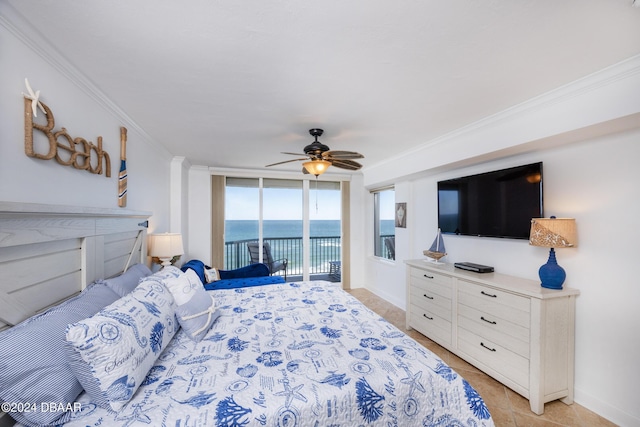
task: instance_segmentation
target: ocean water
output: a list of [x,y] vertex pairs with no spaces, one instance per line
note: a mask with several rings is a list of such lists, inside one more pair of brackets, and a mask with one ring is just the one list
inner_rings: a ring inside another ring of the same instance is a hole
[[[303,220],[263,220],[263,236],[265,239],[286,237],[291,238],[302,236],[303,224]],[[254,220],[227,220],[225,223],[225,240],[228,242],[251,239],[257,239],[258,235],[258,221]],[[310,223],[310,237],[340,237],[340,220],[312,220]],[[381,223],[381,235],[394,234],[394,220],[383,220]]]
[[[287,274],[302,274],[303,257],[302,250],[302,220],[264,220],[263,225],[263,236],[264,240],[284,238],[284,240],[271,240],[271,248],[274,259],[288,258]],[[341,243],[339,239],[340,235],[340,220],[311,220],[310,225],[310,235],[313,239],[310,248],[310,263],[311,273],[328,273],[330,268],[330,262],[340,260]],[[250,220],[226,220],[225,225],[225,238],[227,245],[225,256],[225,269],[233,269],[246,265],[250,262],[245,243],[232,244],[231,242],[239,242],[258,239],[258,221]],[[381,222],[381,234],[386,235],[394,233],[394,219]],[[289,238],[293,240],[285,240]]]

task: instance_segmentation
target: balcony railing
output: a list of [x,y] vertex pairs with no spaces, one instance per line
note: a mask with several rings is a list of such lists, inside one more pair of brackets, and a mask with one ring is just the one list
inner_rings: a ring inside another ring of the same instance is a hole
[[[329,236],[325,237],[310,237],[310,274],[328,274],[330,270],[330,262],[340,261],[341,241],[339,236]],[[287,275],[303,275],[303,252],[302,237],[284,238],[264,238],[263,241],[269,243],[274,261],[284,258],[288,259]],[[247,242],[256,242],[258,239],[248,239],[244,240],[225,242],[225,269],[229,270],[248,265],[251,261],[247,247]],[[285,275],[282,271],[275,274]]]
[[[310,275],[331,273],[331,263],[341,259],[341,236],[328,236],[324,237],[310,237]],[[282,238],[264,238],[263,241],[269,243],[274,261],[285,257],[288,261],[287,276],[303,275],[303,258],[302,237],[289,238],[284,237]],[[225,242],[225,270],[230,270],[249,265],[251,261],[247,247],[247,242],[256,242],[258,239],[248,239],[244,240]],[[382,251],[386,258],[392,259],[386,248]],[[379,236],[384,243],[384,238],[389,236]],[[280,271],[275,274],[284,275],[284,272]]]

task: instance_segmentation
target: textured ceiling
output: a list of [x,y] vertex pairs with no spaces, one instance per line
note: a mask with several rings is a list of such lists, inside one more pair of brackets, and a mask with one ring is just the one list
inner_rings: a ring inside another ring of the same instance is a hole
[[[435,0],[413,1],[369,0],[278,1],[150,0],[4,0],[14,8],[103,93],[172,154],[188,158],[192,164],[223,167],[255,168],[294,157],[279,152],[299,152],[312,140],[307,130],[318,126],[326,131],[320,141],[335,149],[363,152],[365,168],[389,157],[640,53],[640,7],[632,7],[632,0]],[[299,170],[300,163],[278,166],[282,170]]]

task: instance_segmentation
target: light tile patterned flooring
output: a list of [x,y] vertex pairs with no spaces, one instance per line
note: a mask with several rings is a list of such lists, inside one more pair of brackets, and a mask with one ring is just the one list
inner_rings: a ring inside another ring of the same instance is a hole
[[545,411],[543,415],[539,416],[530,411],[528,400],[519,395],[421,334],[414,330],[407,331],[405,327],[405,312],[364,288],[360,288],[347,291],[368,307],[437,355],[470,383],[481,395],[485,401],[491,413],[496,427],[558,427],[562,426],[573,427],[610,427],[616,425],[577,404],[566,405],[558,401],[550,402],[545,405]]

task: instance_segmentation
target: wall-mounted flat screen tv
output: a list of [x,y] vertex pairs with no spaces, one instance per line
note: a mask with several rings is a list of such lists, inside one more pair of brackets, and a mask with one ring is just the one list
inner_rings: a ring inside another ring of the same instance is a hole
[[530,164],[438,182],[438,225],[442,233],[464,235],[521,239],[529,239],[530,219],[543,217],[542,162]]

